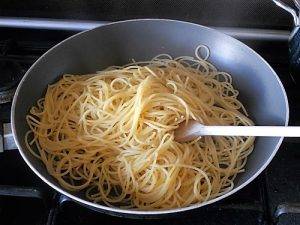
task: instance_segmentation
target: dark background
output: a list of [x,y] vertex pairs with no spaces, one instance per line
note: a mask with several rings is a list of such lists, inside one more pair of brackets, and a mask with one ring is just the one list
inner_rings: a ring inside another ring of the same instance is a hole
[[[256,28],[285,29],[291,29],[292,23],[292,17],[286,12],[279,8],[270,0],[48,0],[0,0],[0,16],[15,17],[30,17],[53,18],[68,19],[91,20],[100,20],[113,21],[136,18],[168,18],[196,22],[204,25],[219,26],[234,26]],[[286,0],[285,2],[292,4],[292,0]]]

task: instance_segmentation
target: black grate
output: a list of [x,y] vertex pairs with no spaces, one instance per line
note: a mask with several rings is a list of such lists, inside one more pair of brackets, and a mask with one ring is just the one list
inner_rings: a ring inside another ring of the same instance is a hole
[[[267,225],[277,222],[283,225],[287,224],[292,225],[300,224],[300,217],[293,213],[288,213],[277,218],[273,216],[277,207],[285,202],[292,203],[300,202],[300,176],[299,172],[300,144],[288,139],[281,147],[279,152],[266,171],[245,188],[226,199],[215,204],[173,217],[156,220],[138,220],[114,217],[100,213],[84,207],[57,193],[51,189],[38,178],[33,173],[23,161],[17,151],[7,151],[0,154],[0,224],[45,224],[49,225],[106,224],[184,224],[210,224],[227,225],[231,224],[248,225],[256,224]],[[53,45],[70,34],[62,32],[38,31],[6,30],[0,40],[0,46],[3,50],[0,60],[6,60],[18,63],[23,74],[37,58]],[[270,42],[266,41],[254,42],[249,40],[244,42],[257,50],[272,65],[279,75],[289,95],[291,114],[291,124],[300,125],[298,116],[300,112],[300,95],[299,84],[294,83],[288,72],[287,42]],[[9,122],[10,103],[0,104],[0,122]],[[15,37],[9,39],[6,37]]]

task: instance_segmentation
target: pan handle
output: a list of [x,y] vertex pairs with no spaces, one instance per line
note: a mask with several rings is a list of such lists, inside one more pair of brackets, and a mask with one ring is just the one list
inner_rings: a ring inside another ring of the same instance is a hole
[[13,150],[18,149],[14,139],[13,134],[11,128],[11,123],[3,123],[1,128],[0,139],[0,153],[4,151],[5,150]]

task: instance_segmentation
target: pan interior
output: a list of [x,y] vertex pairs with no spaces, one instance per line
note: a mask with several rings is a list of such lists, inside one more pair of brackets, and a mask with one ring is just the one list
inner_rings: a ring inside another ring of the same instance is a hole
[[[14,100],[12,115],[15,137],[23,156],[29,164],[37,170],[39,175],[48,181],[59,190],[60,186],[48,173],[44,165],[33,157],[26,149],[24,141],[24,135],[28,129],[25,118],[30,108],[45,92],[47,85],[59,79],[62,74],[67,73],[83,74],[97,71],[112,65],[124,65],[132,60],[147,60],[161,53],[166,53],[173,56],[194,55],[194,50],[200,43],[209,46],[211,54],[209,61],[215,65],[220,70],[226,71],[232,75],[235,87],[240,91],[240,98],[256,125],[285,125],[288,117],[287,99],[283,88],[275,73],[255,52],[236,40],[216,31],[198,25],[176,21],[164,20],[136,20],[112,24],[79,34],[63,42],[49,51],[36,62],[27,73],[20,84]],[[235,180],[235,189],[239,188],[265,166],[274,155],[281,138],[261,138],[256,139],[254,152],[250,156],[246,165],[246,171]],[[69,193],[83,199],[82,193]]]

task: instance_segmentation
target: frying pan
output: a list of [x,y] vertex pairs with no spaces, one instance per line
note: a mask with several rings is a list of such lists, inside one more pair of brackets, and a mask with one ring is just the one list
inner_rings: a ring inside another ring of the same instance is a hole
[[13,134],[21,155],[31,169],[45,182],[57,191],[69,197],[79,203],[93,209],[115,215],[133,217],[157,217],[186,211],[214,203],[231,195],[243,188],[257,177],[268,165],[276,153],[283,139],[279,137],[268,138],[260,137],[256,139],[254,152],[249,156],[244,172],[235,179],[235,188],[226,194],[204,203],[195,204],[187,207],[155,211],[144,211],[133,209],[121,209],[117,207],[109,207],[105,205],[93,203],[86,200],[83,192],[75,193],[63,189],[48,173],[43,163],[31,155],[25,146],[24,137],[28,128],[25,117],[31,106],[44,95],[47,85],[57,81],[63,73],[83,74],[94,72],[112,65],[123,65],[134,59],[139,61],[149,59],[161,53],[166,53],[173,56],[194,55],[194,50],[200,43],[209,47],[211,54],[208,60],[220,70],[230,73],[233,78],[233,84],[240,92],[239,100],[243,102],[251,117],[257,125],[287,125],[289,114],[288,100],[283,85],[274,71],[264,59],[244,44],[224,34],[212,29],[192,23],[171,20],[153,19],[140,19],[113,23],[77,34],[56,45],[35,62],[22,79],[17,89],[13,100],[11,117]]

